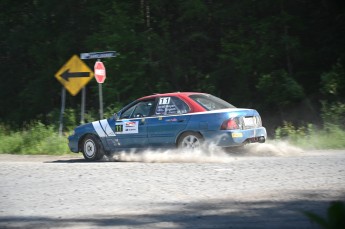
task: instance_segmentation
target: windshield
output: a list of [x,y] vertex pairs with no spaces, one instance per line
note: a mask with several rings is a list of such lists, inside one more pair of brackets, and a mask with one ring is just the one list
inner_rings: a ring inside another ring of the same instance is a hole
[[206,94],[193,94],[195,95],[190,95],[189,97],[206,109],[208,111],[223,109],[230,108],[236,108],[233,105],[219,98],[212,95]]

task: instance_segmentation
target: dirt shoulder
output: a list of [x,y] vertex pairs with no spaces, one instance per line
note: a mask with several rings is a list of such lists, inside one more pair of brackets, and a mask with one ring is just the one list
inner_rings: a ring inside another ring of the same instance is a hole
[[83,159],[83,158],[82,154],[76,154],[56,155],[26,155],[8,154],[0,154],[0,161],[5,162],[43,162],[47,161],[64,160]]

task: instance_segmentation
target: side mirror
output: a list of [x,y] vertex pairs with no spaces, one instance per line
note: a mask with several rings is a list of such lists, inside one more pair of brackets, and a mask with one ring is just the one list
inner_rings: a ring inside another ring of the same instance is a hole
[[117,113],[115,113],[114,112],[113,117],[115,121],[119,118],[118,117]]

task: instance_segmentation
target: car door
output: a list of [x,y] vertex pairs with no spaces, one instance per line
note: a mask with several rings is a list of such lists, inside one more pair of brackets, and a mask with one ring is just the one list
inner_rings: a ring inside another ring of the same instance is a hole
[[154,105],[154,99],[149,99],[151,100],[139,101],[128,108],[122,112],[112,127],[115,134],[115,136],[111,137],[111,143],[114,149],[129,148],[140,148],[148,146],[148,142],[147,127],[144,119],[152,114]]
[[156,107],[154,113],[152,117],[145,120],[147,128],[148,138],[148,143],[153,147],[170,147],[175,144],[176,138],[186,127],[190,118],[187,114],[190,109],[187,104],[177,97],[172,96],[170,97],[162,97],[158,98]]

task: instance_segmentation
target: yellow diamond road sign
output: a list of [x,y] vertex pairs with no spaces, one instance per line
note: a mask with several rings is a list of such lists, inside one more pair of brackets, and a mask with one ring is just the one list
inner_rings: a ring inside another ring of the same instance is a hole
[[74,96],[94,77],[94,73],[93,72],[77,55],[73,55],[69,61],[63,66],[61,68],[55,75],[55,76],[60,83],[68,90],[70,94]]

